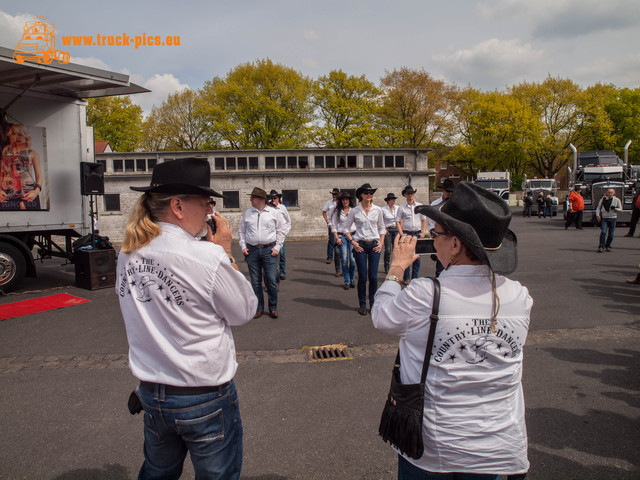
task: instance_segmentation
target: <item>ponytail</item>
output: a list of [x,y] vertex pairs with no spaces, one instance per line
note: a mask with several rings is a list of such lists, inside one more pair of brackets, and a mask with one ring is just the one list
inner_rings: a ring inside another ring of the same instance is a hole
[[169,205],[171,198],[177,195],[163,194],[154,194],[144,193],[138,200],[135,205],[127,223],[125,237],[122,246],[123,253],[130,253],[150,243],[153,239],[161,234],[161,229],[157,224]]

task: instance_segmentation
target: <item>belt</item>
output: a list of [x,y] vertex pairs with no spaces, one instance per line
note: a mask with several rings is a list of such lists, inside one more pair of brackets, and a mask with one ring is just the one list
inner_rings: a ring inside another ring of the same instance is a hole
[[271,248],[275,246],[276,244],[276,242],[271,242],[273,243],[265,244],[259,244],[255,245],[247,244],[249,247],[256,248]]
[[176,386],[158,384],[152,382],[140,381],[140,386],[153,393],[156,386],[164,386],[165,395],[197,395],[216,392],[228,386],[230,382],[217,386],[182,387]]
[[420,231],[403,231],[404,234],[411,234],[409,235],[415,234],[419,234],[422,232]]
[[361,245],[370,245],[380,243],[376,240],[370,241],[358,240],[357,243]]

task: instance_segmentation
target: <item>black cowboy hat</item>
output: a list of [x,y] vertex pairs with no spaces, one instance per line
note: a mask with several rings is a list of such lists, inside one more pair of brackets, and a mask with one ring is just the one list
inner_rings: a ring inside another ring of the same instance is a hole
[[344,190],[340,192],[339,193],[341,199],[347,198],[351,199],[354,198],[353,194],[346,190]]
[[370,184],[368,183],[366,183],[357,189],[355,193],[357,198],[360,199],[363,191],[368,190],[372,190],[375,194],[375,192],[377,189],[372,188]]
[[508,228],[511,218],[511,212],[507,204],[499,197],[493,193],[472,183],[466,182],[460,182],[448,201],[434,207],[428,206],[418,206],[414,211],[432,219],[458,238],[480,259],[491,268],[493,272],[505,275],[512,273],[517,268],[517,240],[515,234]]
[[454,191],[455,187],[455,184],[452,179],[446,178],[442,183],[439,188],[440,188],[450,193]]
[[392,199],[396,199],[399,197],[396,197],[394,193],[391,192],[387,194],[387,195],[384,199],[385,203],[386,202]]
[[269,192],[268,196],[271,198],[276,197],[281,198],[282,196],[283,195],[279,193],[274,189],[273,189]]
[[336,195],[340,190],[336,187],[335,186],[331,192],[329,192],[333,195]]
[[210,188],[210,166],[208,161],[203,158],[188,157],[160,163],[155,166],[152,174],[150,186],[146,187],[130,187],[131,190],[148,193],[177,194],[211,196],[223,198],[222,194],[216,192]]
[[401,193],[404,197],[405,194],[412,194],[417,192],[418,191],[411,186],[412,185],[409,185],[405,186]]

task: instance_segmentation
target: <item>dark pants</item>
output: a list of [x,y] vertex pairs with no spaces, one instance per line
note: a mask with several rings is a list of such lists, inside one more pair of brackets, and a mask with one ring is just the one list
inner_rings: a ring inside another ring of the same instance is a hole
[[387,274],[390,266],[390,262],[391,254],[393,250],[394,244],[395,239],[398,233],[398,229],[391,227],[387,229],[388,233],[385,237],[384,244],[384,270]]
[[369,283],[369,304],[371,308],[374,303],[374,298],[378,285],[377,274],[380,257],[380,253],[372,251],[377,246],[375,242],[369,245],[359,244],[363,248],[362,252],[353,251],[353,253],[358,273],[358,280],[357,287],[359,303],[359,307],[366,307],[367,289],[367,279]]
[[531,215],[531,205],[529,205],[525,204],[524,207],[523,212],[523,216],[526,217],[530,217]]
[[567,216],[565,224],[565,230],[575,222],[575,225],[576,229],[582,229],[582,225],[583,211],[581,210],[582,211],[568,212],[567,211]]
[[264,274],[268,297],[268,305],[270,311],[277,310],[278,293],[277,288],[277,263],[278,257],[271,254],[272,247],[257,248],[247,245],[249,252],[245,259],[248,266],[251,283],[254,292],[258,300],[257,311],[264,311],[264,298],[262,286],[262,279]]
[[499,480],[500,475],[486,474],[460,473],[436,473],[423,470],[409,462],[399,454],[398,467],[398,480]]
[[327,260],[334,260],[335,270],[337,272],[341,271],[341,261],[340,250],[335,243],[335,239],[330,227],[328,227],[328,233],[327,256]]
[[[413,262],[411,266],[407,268],[404,272],[403,280],[408,280],[411,278],[418,278],[421,264],[420,258],[419,258]],[[409,236],[419,238],[419,233],[414,233],[410,234],[406,234]]]
[[633,236],[635,233],[635,229],[637,224],[640,219],[640,208],[634,208],[632,211],[628,235]]

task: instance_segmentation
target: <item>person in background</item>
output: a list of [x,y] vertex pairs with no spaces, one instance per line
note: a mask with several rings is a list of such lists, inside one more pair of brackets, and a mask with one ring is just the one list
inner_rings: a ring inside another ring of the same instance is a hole
[[[287,209],[281,202],[282,194],[278,193],[275,189],[272,189],[269,194],[270,201],[269,206],[277,210],[281,214],[284,227],[284,235],[287,236],[291,228],[291,219]],[[285,249],[286,241],[283,241],[279,254],[278,272],[279,276],[279,280],[286,280],[286,275],[285,269],[286,267],[286,256]]]
[[[410,184],[403,189],[402,194],[407,201],[399,207],[396,216],[396,223],[398,230],[398,235],[410,235],[419,238],[425,238],[427,227],[427,219],[423,215],[415,214],[415,208],[423,204],[415,201],[415,193],[417,192]],[[411,267],[404,272],[404,283],[408,285],[412,278],[418,278],[421,263],[419,257],[414,262]]]
[[[130,187],[134,191],[145,192],[139,198],[127,223],[125,239],[118,257],[116,289],[125,325],[129,348],[129,369],[141,382],[130,399],[136,399],[144,410],[144,462],[137,478],[180,478],[186,453],[190,453],[193,468],[198,478],[238,479],[241,473],[243,450],[243,432],[234,377],[238,366],[231,327],[248,323],[253,316],[257,302],[249,283],[239,271],[231,254],[231,228],[228,221],[218,213],[213,216],[217,234],[212,233],[206,222],[212,212],[210,197],[220,195],[210,188],[210,165],[205,159],[185,158],[158,164],[153,170],[150,187]],[[206,235],[206,241],[200,241],[201,235]]]
[[329,210],[337,205],[337,196],[340,191],[339,189],[334,187],[332,191],[331,190],[332,199],[326,202],[323,208],[322,214],[328,229],[328,234],[327,253],[326,264],[330,264],[334,259],[335,271],[336,276],[341,276],[339,253],[338,249],[335,249],[335,241],[329,221]]
[[346,233],[348,231],[352,234],[356,231],[356,226],[352,225],[349,231],[346,228],[346,224],[351,207],[352,196],[347,190],[339,193],[339,202],[335,209],[331,210],[330,223],[332,227],[335,242],[337,246],[336,248],[340,248],[340,256],[342,263],[342,270],[344,281],[344,289],[355,288],[355,274],[356,266],[353,254],[353,245],[347,240]]
[[542,218],[540,217],[546,218],[546,202],[544,197],[544,193],[541,191],[537,197],[536,199],[537,207],[537,214],[538,218]]
[[[452,179],[444,179],[440,187],[442,189],[442,193],[440,197],[432,202],[430,206],[434,207],[438,207],[448,200],[451,196],[455,189],[455,185]],[[437,278],[444,269],[444,267],[436,255],[436,265],[435,274]],[[428,232],[432,231],[435,226],[435,222],[430,218],[428,218]]]
[[523,212],[523,216],[526,217],[531,217],[531,208],[533,204],[533,199],[530,193],[528,193],[524,196],[523,201],[524,207]]
[[254,318],[260,318],[264,312],[264,299],[262,285],[263,271],[267,290],[269,311],[270,318],[278,318],[277,303],[278,299],[277,270],[277,258],[285,238],[285,229],[280,212],[266,205],[267,195],[265,190],[255,187],[250,194],[251,207],[244,213],[238,230],[239,244],[248,266],[252,287],[258,301]]
[[596,209],[596,214],[599,222],[601,222],[601,232],[599,242],[598,253],[602,253],[605,250],[610,253],[617,220],[617,211],[622,210],[622,205],[620,199],[615,196],[615,191],[613,188],[609,188],[604,197],[601,198]]
[[387,273],[389,268],[391,255],[396,235],[398,234],[398,230],[395,218],[396,218],[397,208],[395,205],[395,201],[397,198],[394,193],[388,193],[385,199],[386,205],[382,208],[383,218],[386,230],[384,246],[384,268],[385,274]]
[[[360,202],[358,206],[350,210],[348,217],[344,224],[345,235],[353,247],[354,255],[358,273],[358,282],[357,286],[359,305],[358,313],[366,316],[367,280],[369,284],[368,296],[370,309],[372,308],[378,284],[377,275],[381,250],[384,243],[385,231],[383,217],[381,208],[373,204],[373,196],[376,190],[372,188],[369,183],[365,183],[356,190],[356,196]],[[355,233],[351,234],[351,228],[355,223],[356,229]]]
[[548,194],[545,200],[545,215],[549,217],[551,219],[553,215],[552,216],[552,211],[553,201],[550,194]]
[[640,182],[636,182],[635,187],[635,195],[632,200],[632,212],[630,221],[629,226],[629,230],[625,237],[633,237],[635,233],[635,229],[637,224],[640,219]]
[[[631,284],[640,285],[640,273],[638,273],[636,277],[633,279],[629,279],[628,278],[627,283]],[[637,266],[640,268],[640,265]]]
[[[446,203],[439,207],[421,206],[416,210],[435,221],[433,233],[435,251],[446,268],[439,277],[441,287],[439,315],[431,357],[426,360],[431,362],[425,383],[422,431],[425,449],[419,460],[398,454],[398,479],[453,479],[498,480],[501,475],[523,478],[528,468],[524,397],[521,381],[523,370],[523,349],[528,331],[533,300],[524,286],[503,276],[515,271],[517,264],[517,242],[515,234],[510,230],[511,212],[505,202],[495,194],[471,183],[461,182]],[[434,290],[433,280],[426,278],[416,279],[405,289],[399,276],[415,259],[416,237],[398,236],[389,273],[376,295],[371,317],[374,327],[386,333],[399,336],[400,380],[402,384],[419,383],[430,329]]]
[[569,208],[565,224],[565,230],[575,221],[575,228],[582,230],[582,225],[584,206],[584,200],[581,194],[580,187],[579,185],[575,185],[569,196],[568,204]]

